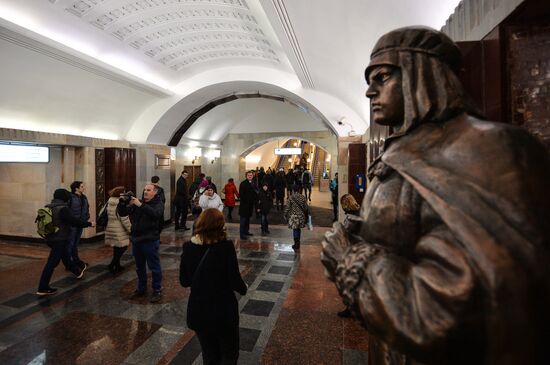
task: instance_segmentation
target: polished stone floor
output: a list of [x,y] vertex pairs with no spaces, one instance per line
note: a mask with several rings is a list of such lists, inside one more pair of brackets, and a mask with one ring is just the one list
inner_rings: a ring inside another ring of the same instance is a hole
[[[52,286],[59,289],[58,294],[42,299],[35,295],[38,279],[48,253],[47,246],[0,241],[0,364],[202,364],[198,339],[185,325],[188,290],[179,286],[178,273],[181,244],[190,237],[189,231],[184,234],[167,227],[161,237],[161,259],[163,271],[163,299],[152,305],[147,299],[131,300],[130,296],[137,284],[132,255],[126,254],[122,258],[127,270],[115,277],[108,273],[106,266],[110,260],[111,248],[99,243],[82,245],[81,257],[91,265],[83,280],[76,280],[59,265],[52,279]],[[291,248],[291,231],[283,226],[272,226],[270,237],[259,237],[259,226],[253,224],[251,231],[257,234],[247,241],[235,240],[242,276],[249,286],[249,294],[239,299],[240,321],[240,364],[366,364],[367,334],[353,319],[341,319],[335,315],[343,306],[332,283],[325,279],[319,256],[321,249],[320,243],[326,227],[303,232],[301,253],[296,254]],[[238,238],[238,224],[228,224],[229,237]]]

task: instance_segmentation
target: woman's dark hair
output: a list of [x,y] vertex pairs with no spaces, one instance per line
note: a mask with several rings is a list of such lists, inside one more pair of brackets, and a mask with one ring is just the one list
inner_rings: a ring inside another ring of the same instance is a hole
[[125,187],[123,186],[117,186],[110,190],[108,193],[110,197],[114,197],[118,198],[120,195],[121,194],[125,192]]
[[197,220],[195,228],[195,234],[199,236],[203,244],[210,244],[225,240],[226,236],[224,214],[215,208],[208,208],[203,210]]
[[159,176],[154,176],[151,178],[151,182],[155,184],[159,182],[160,180]]
[[229,178],[228,181],[229,182],[234,182],[234,179],[233,178]]

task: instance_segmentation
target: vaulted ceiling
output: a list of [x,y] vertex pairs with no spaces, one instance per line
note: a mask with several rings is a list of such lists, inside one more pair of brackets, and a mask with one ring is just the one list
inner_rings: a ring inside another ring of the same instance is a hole
[[[125,139],[135,142],[167,143],[187,117],[209,102],[236,93],[263,93],[284,98],[285,102],[275,106],[276,101],[252,100],[216,108],[185,132],[183,138],[216,142],[245,120],[251,120],[261,108],[275,116],[282,115],[292,119],[293,112],[283,110],[290,108],[311,118],[309,124],[297,117],[293,127],[313,128],[310,123],[319,123],[319,129],[329,128],[339,135],[364,132],[369,122],[369,105],[364,96],[365,84],[362,75],[375,41],[382,34],[397,27],[420,24],[440,28],[459,0],[348,0],[344,1],[322,0],[0,0],[0,83],[11,86],[0,89],[0,127],[18,128]],[[269,123],[258,130],[280,129],[281,125]],[[343,117],[346,123],[337,125]]]

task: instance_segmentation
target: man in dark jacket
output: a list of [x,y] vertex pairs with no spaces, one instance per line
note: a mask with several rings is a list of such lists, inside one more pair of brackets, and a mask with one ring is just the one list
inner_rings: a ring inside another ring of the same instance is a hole
[[181,230],[179,229],[188,230],[186,223],[190,197],[189,196],[187,182],[188,173],[184,170],[181,174],[177,181],[176,186],[176,192],[174,201],[175,211],[175,230]]
[[[155,185],[157,189],[157,194],[161,200],[164,206],[165,202],[166,204],[166,199],[164,190],[159,184],[160,180],[160,176],[153,176],[151,179],[151,183]],[[163,228],[165,220],[164,219],[164,210],[163,210],[161,218],[159,220],[159,232],[161,232]]]
[[[71,192],[71,198],[69,204],[70,212],[78,219],[84,221],[88,221],[90,217],[89,210],[89,204],[87,198],[84,194],[86,189],[85,184],[81,181],[75,181],[70,184]],[[87,264],[81,260],[78,254],[78,246],[84,229],[76,226],[71,226],[70,229],[69,243],[68,248],[69,256],[74,263],[81,268]],[[70,268],[65,264],[66,270],[70,271]]]
[[153,184],[146,184],[143,193],[143,202],[135,197],[131,198],[128,205],[121,205],[120,216],[130,215],[131,227],[130,238],[136,263],[136,269],[138,277],[138,287],[134,292],[133,297],[141,297],[146,295],[147,281],[146,262],[152,273],[152,283],[153,293],[151,297],[151,302],[157,302],[161,300],[162,280],[162,274],[158,250],[160,245],[159,221],[163,214],[164,208],[164,204],[158,194],[157,186]]
[[291,167],[289,167],[289,168],[286,175],[286,180],[287,196],[287,200],[289,199],[292,193],[292,186],[293,186],[295,181],[294,177],[294,173]]
[[51,249],[48,259],[41,275],[39,286],[36,294],[42,296],[54,294],[58,289],[49,287],[49,284],[54,270],[61,260],[70,271],[79,279],[83,277],[84,272],[87,268],[87,264],[81,267],[77,266],[70,258],[68,249],[71,231],[72,227],[84,228],[87,227],[94,227],[95,223],[82,220],[74,216],[68,207],[68,203],[71,199],[71,193],[64,189],[57,189],[50,204],[46,206],[52,209],[52,216],[54,225],[60,229],[56,232],[46,237],[46,240]]
[[282,209],[280,210],[284,209],[284,202],[285,190],[287,185],[286,183],[286,179],[284,174],[284,170],[281,168],[275,177],[274,182],[274,187],[276,198],[276,206],[277,210]]
[[253,214],[253,210],[258,198],[258,187],[254,185],[252,181],[254,176],[254,171],[248,171],[246,175],[246,180],[242,181],[239,187],[240,201],[239,211],[240,221],[240,238],[243,240],[247,239],[247,236],[253,236],[249,231],[250,227],[250,218]]

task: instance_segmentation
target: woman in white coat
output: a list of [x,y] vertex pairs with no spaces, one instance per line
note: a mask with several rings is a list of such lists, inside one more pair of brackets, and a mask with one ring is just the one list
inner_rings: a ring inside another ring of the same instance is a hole
[[120,216],[117,211],[117,207],[119,203],[119,196],[125,192],[125,188],[123,186],[119,186],[112,189],[109,193],[110,197],[107,203],[108,222],[105,231],[105,243],[111,245],[113,248],[113,257],[111,262],[108,266],[109,271],[113,274],[117,274],[125,269],[120,264],[121,257],[127,249],[129,245],[129,236],[131,228],[131,223],[128,216]]
[[224,205],[219,195],[215,193],[212,186],[208,185],[203,193],[200,197],[199,202],[199,206],[204,210],[208,208],[215,208],[223,212]]

